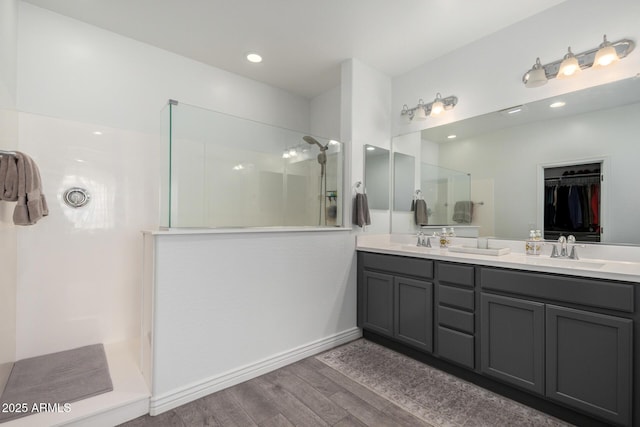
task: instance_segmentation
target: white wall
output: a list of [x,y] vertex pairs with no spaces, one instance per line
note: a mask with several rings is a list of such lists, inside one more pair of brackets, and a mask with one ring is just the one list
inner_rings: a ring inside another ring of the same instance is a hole
[[[140,270],[142,265],[142,242],[139,230],[156,228],[159,221],[158,200],[159,196],[160,152],[164,147],[159,135],[160,112],[169,98],[251,119],[306,132],[310,129],[310,102],[306,99],[252,80],[241,77],[114,34],[24,3],[19,3],[17,105],[20,111],[20,148],[31,155],[39,165],[51,214],[35,226],[18,230],[17,256],[18,260],[17,357],[22,358],[97,342],[113,342],[137,337],[139,333]],[[66,187],[79,183],[87,187],[95,197],[85,209],[72,210],[61,204],[61,193]],[[344,266],[351,268],[353,250],[353,245],[343,251]],[[243,258],[238,254],[234,268],[240,273],[246,270]],[[263,255],[266,263],[278,253],[268,250]],[[288,246],[288,236],[283,234],[277,243]],[[239,282],[252,279],[239,274]],[[93,134],[94,129],[104,132],[100,137]],[[355,293],[355,278],[349,284]]]
[[[16,228],[13,224],[12,217],[14,203],[0,202],[0,256],[2,271],[0,278],[0,394],[1,394],[16,356],[16,291],[17,275]],[[0,5],[0,149],[9,150],[17,148],[18,116],[15,110],[16,94],[17,21],[17,0],[1,0]]]
[[[626,106],[504,129],[464,140],[440,144],[440,165],[470,172],[472,177],[472,199],[485,201],[485,206],[478,207],[477,214],[486,214],[485,209],[494,206],[496,236],[525,239],[532,224],[539,224],[538,217],[537,197],[540,190],[537,173],[540,165],[562,162],[575,162],[581,159],[606,158],[609,163],[602,186],[607,192],[607,202],[603,206],[604,233],[603,241],[623,243],[640,242],[640,231],[635,213],[640,212],[640,200],[633,196],[633,188],[640,180],[637,161],[640,157],[640,147],[637,142],[637,137],[640,133],[640,103]],[[494,186],[495,200],[492,204],[487,199],[492,191]]]
[[[539,56],[544,64],[561,59],[570,45],[575,53],[598,47],[605,32],[611,42],[623,38],[630,38],[638,42],[638,23],[640,19],[640,3],[636,0],[614,0],[605,2],[598,0],[569,0],[532,17],[425,64],[403,75],[393,79],[392,120],[392,136],[442,124],[581,89],[636,75],[640,67],[640,56],[637,50],[610,69],[585,71],[579,78],[564,80],[553,79],[545,86],[529,89],[524,87],[521,78]],[[444,96],[455,95],[460,99],[457,107],[438,118],[429,118],[423,122],[406,125],[399,119],[403,103],[414,107],[420,97],[426,101],[434,98],[437,91]]]
[[153,342],[155,353],[151,407],[152,414],[162,412],[172,407],[294,361],[347,339],[352,340],[360,334],[356,327],[356,288],[352,278],[352,266],[345,254],[354,254],[354,240],[348,229],[323,232],[216,234],[159,235],[146,237],[154,240],[156,261],[154,273],[156,281]]
[[[342,64],[342,121],[341,138],[343,142],[349,142],[351,147],[345,163],[352,169],[346,175],[352,181],[345,183],[345,194],[350,194],[348,207],[350,212],[355,190],[354,184],[358,181],[364,182],[364,145],[369,144],[390,150],[390,123],[391,79],[387,76],[356,59],[351,59]],[[383,210],[371,210],[371,225],[366,227],[366,233],[389,233],[389,211]],[[351,216],[346,217],[351,223]]]
[[313,135],[324,137],[329,139],[340,140],[341,100],[341,87],[338,86],[317,96],[310,100],[310,123],[309,132]]
[[159,112],[169,98],[194,105],[292,129],[306,131],[309,127],[309,100],[250,79],[245,78],[109,32],[22,2],[20,6],[20,32],[18,66],[18,82],[19,86],[18,109],[25,111],[115,127],[155,133],[159,129]]

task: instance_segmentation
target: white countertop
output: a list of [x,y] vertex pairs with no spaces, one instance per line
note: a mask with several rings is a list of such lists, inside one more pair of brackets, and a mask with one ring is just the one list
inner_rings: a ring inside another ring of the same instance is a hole
[[[377,235],[359,235],[357,239],[356,249],[362,251],[415,257],[458,262],[480,265],[595,278],[626,281],[640,283],[640,263],[629,260],[634,258],[640,260],[640,256],[635,256],[640,252],[640,248],[616,247],[601,245],[589,245],[585,248],[576,248],[586,253],[578,260],[550,258],[551,244],[547,244],[543,254],[538,256],[526,255],[524,251],[524,241],[489,240],[489,248],[509,247],[512,251],[508,254],[497,256],[454,252],[440,248],[434,238],[431,243],[436,247],[429,248],[415,246],[415,236]],[[452,245],[475,245],[476,239],[464,238],[454,238]],[[603,258],[604,255],[615,255],[615,260],[610,257]]]

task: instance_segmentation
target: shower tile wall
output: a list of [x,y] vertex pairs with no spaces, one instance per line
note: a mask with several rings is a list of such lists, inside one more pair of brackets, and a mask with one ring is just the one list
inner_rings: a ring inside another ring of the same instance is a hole
[[[50,214],[33,226],[19,228],[17,248],[18,269],[17,312],[17,359],[29,357],[99,342],[109,343],[136,338],[139,332],[140,280],[142,256],[142,241],[140,230],[158,226],[159,136],[24,113],[20,113],[19,122],[20,150],[32,156],[39,166]],[[67,188],[76,186],[86,188],[91,193],[91,201],[84,207],[75,210],[62,203],[62,195]]]
[[[16,228],[12,223],[13,203],[0,202],[0,263],[2,271],[0,275],[0,392],[2,391],[11,369],[12,364],[15,360],[16,344],[16,275],[17,271],[16,244]],[[0,109],[0,148],[7,149],[15,148],[17,141],[18,114],[14,111]]]

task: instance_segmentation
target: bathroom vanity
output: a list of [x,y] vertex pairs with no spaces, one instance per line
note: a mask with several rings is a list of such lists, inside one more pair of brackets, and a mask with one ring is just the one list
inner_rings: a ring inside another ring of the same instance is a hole
[[435,248],[418,248],[370,235],[358,239],[358,325],[364,330],[364,336],[466,379],[576,424],[640,426],[640,267],[638,263],[595,260],[550,260],[548,256],[528,257],[522,253],[494,256],[456,253]]

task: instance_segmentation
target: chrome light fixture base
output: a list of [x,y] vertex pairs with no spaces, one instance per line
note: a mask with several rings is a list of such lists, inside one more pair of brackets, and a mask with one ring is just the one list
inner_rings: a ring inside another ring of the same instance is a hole
[[442,96],[438,92],[433,102],[427,103],[425,104],[421,98],[416,107],[410,108],[405,103],[401,111],[401,116],[407,117],[409,121],[416,120],[425,120],[429,116],[439,114],[442,110],[447,111],[452,109],[458,104],[458,98],[452,95],[445,98],[440,97]]
[[[579,53],[573,55],[578,61],[581,71],[595,66],[594,65],[597,53],[604,47],[613,47],[619,59],[625,58],[635,49],[635,42],[629,39],[622,39],[615,42],[608,42],[605,34],[603,43],[598,47]],[[540,72],[535,70],[543,69],[547,80],[557,78],[561,65],[565,58],[553,62],[542,65],[540,65],[539,59],[533,67],[523,75],[522,80],[526,87],[534,87],[543,85],[546,81],[542,77]]]

